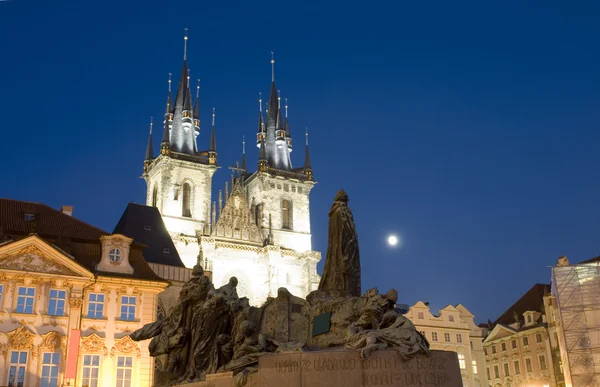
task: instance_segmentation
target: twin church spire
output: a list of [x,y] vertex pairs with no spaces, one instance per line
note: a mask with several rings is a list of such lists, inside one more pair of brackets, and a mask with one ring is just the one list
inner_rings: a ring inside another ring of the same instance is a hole
[[[175,97],[173,102],[171,73],[169,73],[168,86],[168,93],[164,117],[161,144],[161,154],[174,156],[181,155],[193,156],[199,162],[216,165],[216,143],[214,125],[214,119],[208,151],[199,151],[197,144],[197,138],[200,133],[200,105],[199,101],[200,83],[198,78],[194,101],[192,97],[192,88],[187,60],[187,46],[188,38],[186,29],[184,40],[184,51],[183,64]],[[150,138],[146,155],[146,162],[149,163],[152,159],[152,143]]]
[[[187,62],[187,46],[188,38],[186,29],[184,40],[184,53],[183,64],[175,97],[173,102],[171,72],[168,81],[168,91],[161,144],[161,154],[165,156],[175,156],[179,154],[197,157],[199,162],[216,165],[216,156],[215,111],[213,107],[212,124],[208,151],[198,151],[197,138],[200,133],[199,94],[200,90],[200,80],[197,81],[195,100],[192,99],[190,79],[190,72]],[[286,97],[282,110],[280,92],[277,88],[275,82],[275,59],[271,52],[271,81],[269,97],[264,114],[262,95],[259,95],[259,116],[257,134],[257,145],[259,149],[258,172],[275,171],[280,171],[304,174],[308,179],[312,180],[312,171],[308,149],[308,140],[306,144],[305,163],[303,168],[293,168],[290,155],[293,149],[291,131],[288,116],[288,102]],[[146,165],[153,161],[152,147],[152,134],[150,134],[146,156]],[[245,139],[243,145],[243,156],[242,168],[246,170]]]

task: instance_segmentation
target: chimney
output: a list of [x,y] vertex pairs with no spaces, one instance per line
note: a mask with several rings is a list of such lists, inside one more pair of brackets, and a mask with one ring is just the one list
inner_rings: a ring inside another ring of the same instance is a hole
[[73,210],[73,206],[71,206],[63,205],[61,208],[61,212],[69,216],[72,216]]

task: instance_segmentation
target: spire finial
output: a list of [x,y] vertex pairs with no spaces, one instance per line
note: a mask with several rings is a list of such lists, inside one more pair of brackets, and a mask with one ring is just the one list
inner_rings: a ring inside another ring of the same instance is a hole
[[198,79],[197,82],[197,88],[196,99],[200,98],[199,97],[200,85],[200,79]]
[[185,28],[184,31],[185,31],[184,36],[184,62],[187,58],[187,49],[188,33],[187,35],[188,28]]
[[150,133],[148,134],[152,135],[153,123],[153,118],[151,115],[150,120]]
[[170,94],[171,92],[171,87],[172,81],[171,76],[172,78],[172,73],[169,73],[168,84],[168,90]]
[[242,136],[243,153],[244,156],[245,154],[245,136]]
[[274,82],[274,62],[275,64],[274,56],[274,52],[271,52],[271,56],[272,56],[271,60],[272,68],[272,82]]
[[259,109],[262,114],[262,94],[263,93],[259,92]]
[[216,125],[215,124],[215,107],[213,107],[212,120],[212,126]]
[[306,137],[306,146],[308,146],[308,127],[306,127],[306,135],[305,133]]
[[288,100],[289,99],[285,98],[285,117],[287,120],[288,116]]
[[279,90],[277,90],[278,102],[278,109],[280,109],[281,105],[280,107],[281,103],[280,105],[281,99],[281,91]]
[[188,69],[187,72],[188,72],[187,77],[187,86],[189,89],[190,85],[190,69]]

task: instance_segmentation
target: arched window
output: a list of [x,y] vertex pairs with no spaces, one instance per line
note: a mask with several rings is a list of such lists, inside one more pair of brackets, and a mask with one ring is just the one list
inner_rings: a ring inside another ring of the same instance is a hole
[[190,205],[191,195],[191,187],[189,183],[184,183],[183,187],[182,196],[182,216],[185,217],[191,217],[191,209]]
[[157,206],[157,186],[155,185],[153,189],[152,196],[152,206],[155,207]]
[[262,226],[263,212],[263,203],[261,203],[255,207],[254,215],[255,217],[255,221],[256,225],[260,228]]
[[281,205],[282,215],[282,228],[285,229],[292,229],[293,222],[292,219],[292,215],[293,211],[292,206],[292,202],[288,199],[282,199]]

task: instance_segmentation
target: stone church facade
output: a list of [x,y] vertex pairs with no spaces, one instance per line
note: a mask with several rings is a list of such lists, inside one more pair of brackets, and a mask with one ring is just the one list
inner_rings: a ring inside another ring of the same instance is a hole
[[198,88],[193,100],[187,61],[185,57],[176,93],[173,100],[170,80],[161,138],[160,153],[155,157],[153,153],[152,128],[145,159],[143,177],[147,184],[146,205],[156,207],[161,215],[167,230],[184,265],[190,269],[200,260],[217,287],[226,284],[233,275],[239,279],[238,293],[249,298],[251,304],[259,305],[269,297],[276,296],[278,287],[285,287],[296,296],[303,297],[317,288],[320,278],[315,267],[321,258],[320,252],[312,251],[310,221],[310,193],[315,184],[307,142],[302,167],[292,168],[292,138],[287,113],[287,103],[283,109],[274,78],[274,60],[271,60],[272,74],[270,95],[264,114],[262,98],[260,103],[256,145],[260,149],[256,172],[250,172],[246,162],[245,145],[241,163],[232,168],[233,175],[223,191],[219,190],[217,197],[213,197],[212,179],[217,169],[217,156],[214,108],[207,150],[199,150],[197,143],[200,127]]

